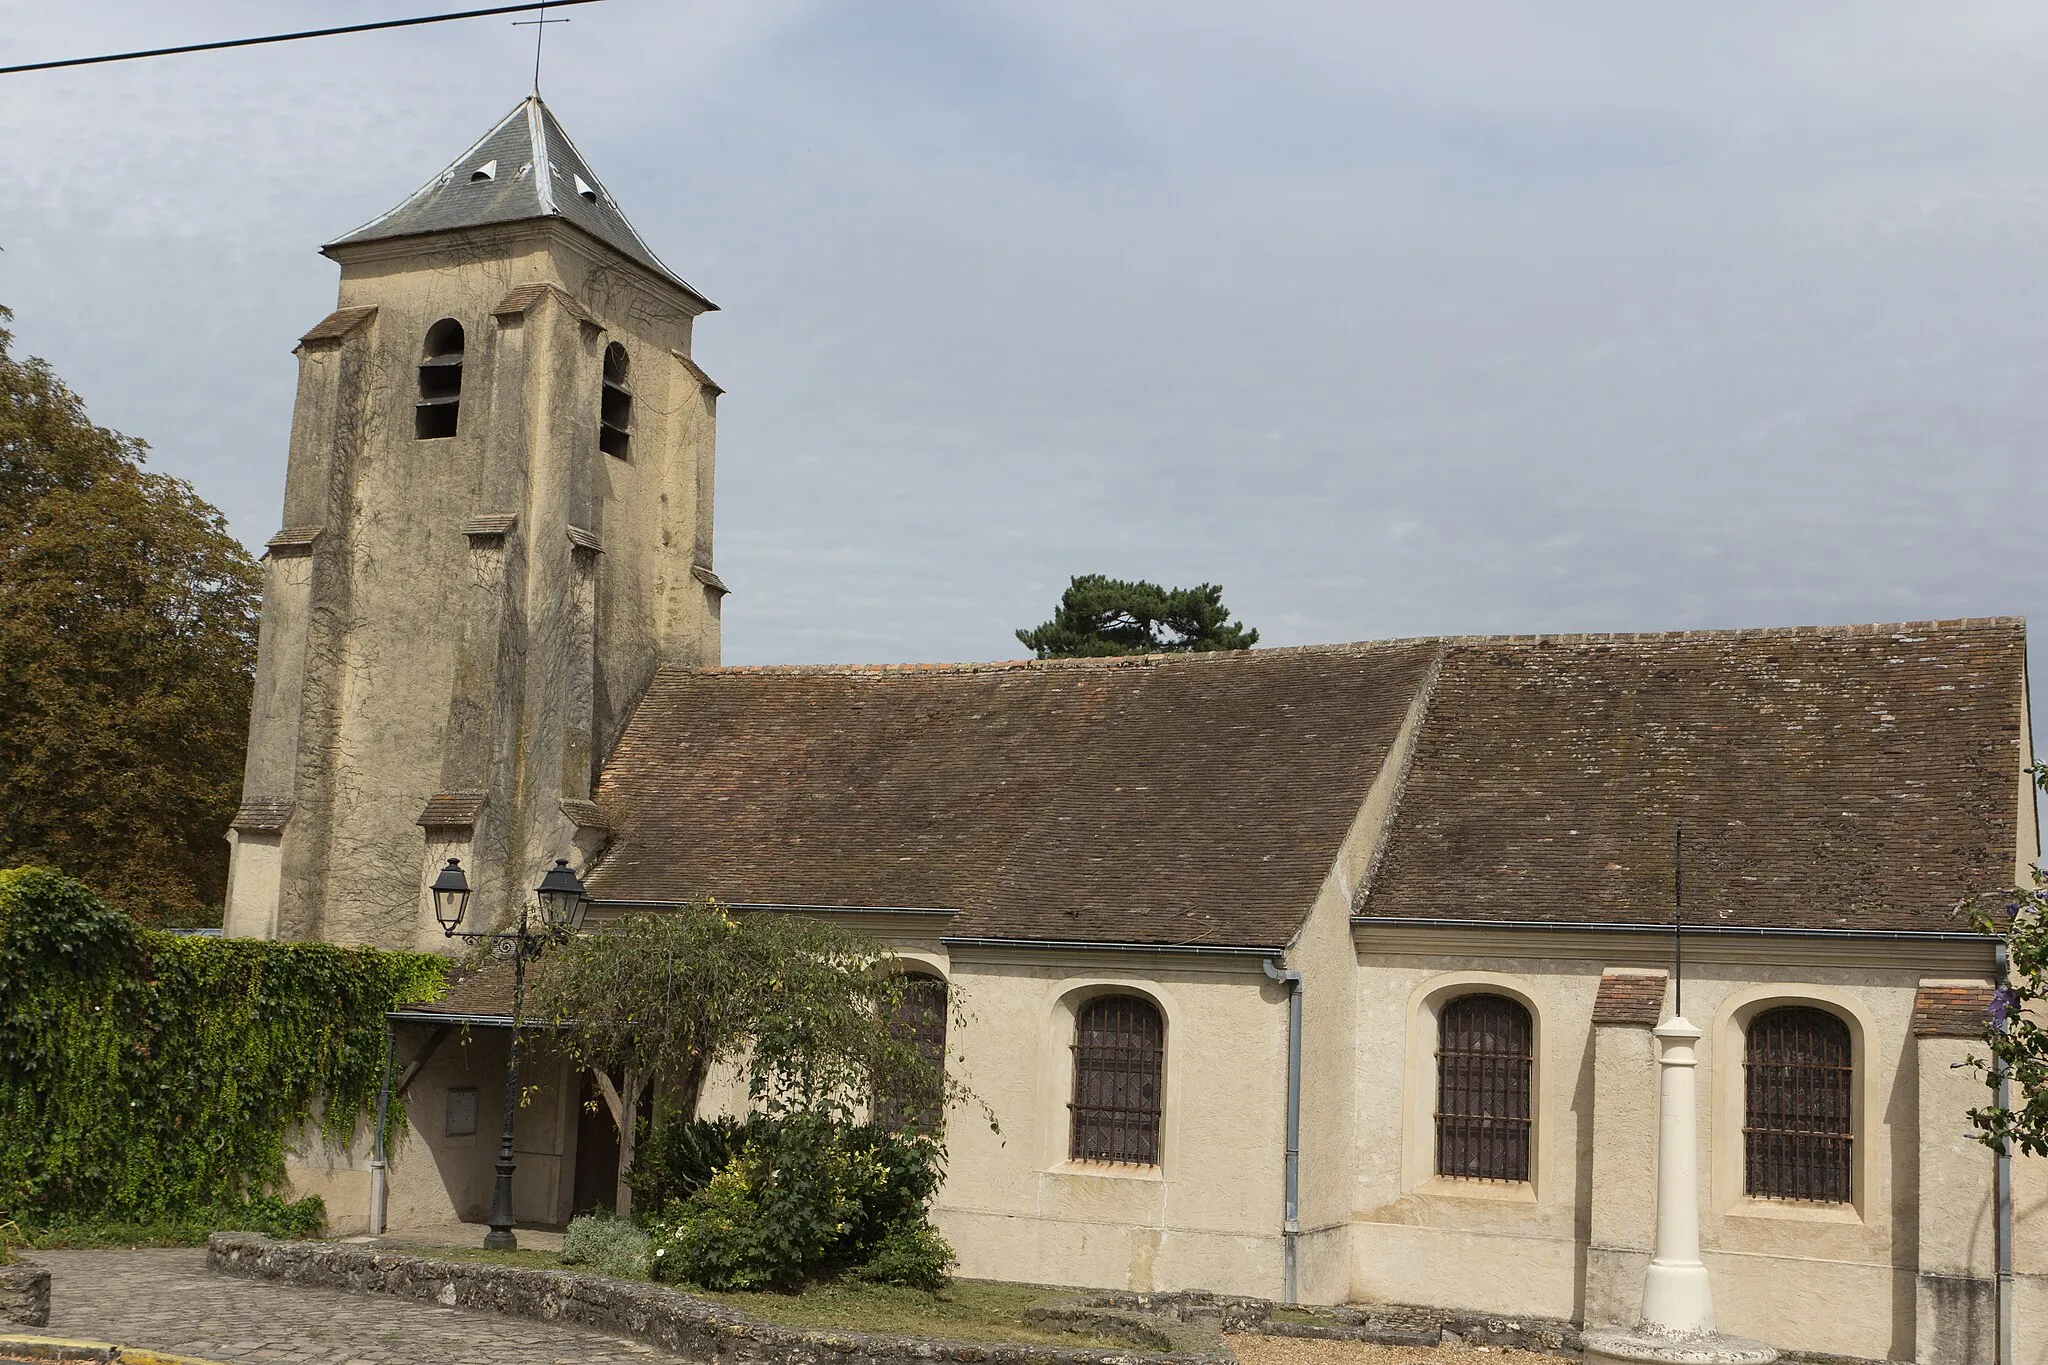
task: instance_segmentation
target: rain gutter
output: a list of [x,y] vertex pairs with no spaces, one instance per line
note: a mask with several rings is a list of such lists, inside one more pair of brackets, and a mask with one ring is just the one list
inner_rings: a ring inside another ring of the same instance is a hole
[[1074,940],[961,937],[941,937],[940,943],[949,948],[1004,948],[1211,955],[1270,958],[1282,949],[1251,946],[1123,942]]
[[[1996,1281],[1995,1322],[1997,1365],[2014,1365],[2014,1290],[2012,1147],[2009,1138],[1996,1148],[1994,1178],[1995,1227],[1994,1232],[1994,1258]],[[1994,1057],[1995,1106],[2009,1110],[2012,1102],[2012,1086],[2009,1068],[2002,1057]],[[1995,947],[1996,981],[2000,989],[2007,987],[2009,970],[2009,945],[2001,938]],[[2009,1016],[2001,1027],[2010,1028]]]
[[[959,913],[957,908],[746,902],[718,902],[731,910],[761,911],[923,915],[952,917]],[[690,903],[686,901],[594,898],[589,902],[592,908],[675,909]]]
[[1266,977],[1285,986],[1288,992],[1288,1029],[1285,1162],[1283,1224],[1283,1303],[1290,1306],[1298,1303],[1299,1178],[1303,976],[1299,970],[1278,968],[1272,955],[1262,962]]
[[[1391,917],[1354,915],[1349,919],[1353,929],[1383,927],[1625,933],[1670,936],[1670,925],[1602,922],[1488,920],[1433,917]],[[1684,932],[1689,937],[1709,936],[1926,942],[1992,942],[1985,935],[1969,932],[1827,929],[1752,926],[1696,925],[1687,922]]]

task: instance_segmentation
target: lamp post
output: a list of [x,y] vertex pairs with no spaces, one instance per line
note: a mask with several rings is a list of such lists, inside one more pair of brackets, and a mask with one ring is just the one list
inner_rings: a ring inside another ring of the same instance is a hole
[[504,1120],[485,1249],[516,1250],[517,1240],[513,1229],[512,1182],[516,1166],[513,1147],[516,1112],[525,961],[538,957],[544,946],[565,940],[580,927],[588,902],[584,887],[565,859],[557,859],[534,892],[543,920],[537,927],[531,923],[529,908],[522,904],[516,930],[469,932],[459,931],[472,892],[458,860],[451,857],[430,887],[436,916],[447,937],[492,944],[494,949],[509,951],[514,963],[514,995],[505,1087]]

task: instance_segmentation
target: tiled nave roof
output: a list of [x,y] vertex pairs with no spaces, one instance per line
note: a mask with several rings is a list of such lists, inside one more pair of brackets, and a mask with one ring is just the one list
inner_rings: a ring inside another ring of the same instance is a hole
[[604,769],[600,798],[619,835],[589,879],[599,898],[671,903],[703,892],[736,902],[958,909],[948,933],[964,937],[1255,946],[1283,945],[1303,920],[1419,692],[1425,715],[1374,873],[1354,910],[1366,918],[1659,923],[1670,916],[1673,823],[1685,821],[1688,919],[1702,925],[1962,931],[1949,907],[1961,896],[2011,883],[2019,813],[2025,626],[2013,618],[1904,625],[1600,636],[1456,638],[1185,656],[958,666],[668,669],[657,676]]

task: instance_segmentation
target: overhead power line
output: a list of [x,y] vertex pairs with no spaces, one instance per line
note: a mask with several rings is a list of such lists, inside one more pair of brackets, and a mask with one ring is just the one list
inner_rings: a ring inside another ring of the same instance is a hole
[[594,0],[539,0],[533,3],[512,4],[472,10],[255,37],[193,44],[89,57],[64,59],[0,67],[0,75],[4,75],[277,43],[423,25],[598,2]]

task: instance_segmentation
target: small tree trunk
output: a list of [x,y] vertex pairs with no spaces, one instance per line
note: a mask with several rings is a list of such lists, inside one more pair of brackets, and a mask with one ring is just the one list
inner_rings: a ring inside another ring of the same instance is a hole
[[631,1189],[626,1177],[631,1167],[636,1148],[636,1123],[638,1102],[648,1083],[629,1067],[622,1072],[623,1085],[615,1084],[605,1069],[593,1068],[592,1072],[618,1133],[620,1154],[617,1171],[617,1192],[614,1211],[623,1216],[631,1211]]
[[625,1120],[619,1127],[619,1155],[615,1212],[622,1217],[631,1214],[633,1191],[628,1179],[637,1150],[637,1120],[640,1098],[646,1087],[646,1080],[629,1068],[624,1074],[623,1093]]

